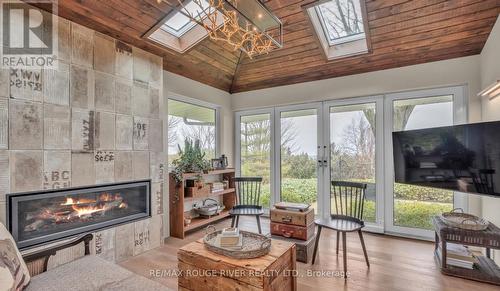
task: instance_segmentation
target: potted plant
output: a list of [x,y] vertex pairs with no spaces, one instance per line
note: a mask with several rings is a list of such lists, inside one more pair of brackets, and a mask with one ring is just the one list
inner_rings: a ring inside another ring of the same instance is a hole
[[172,163],[174,167],[173,173],[175,179],[178,184],[183,181],[183,174],[188,173],[197,173],[196,181],[195,182],[199,185],[202,180],[202,174],[207,173],[210,168],[210,162],[205,159],[205,153],[202,151],[199,139],[193,142],[189,138],[185,140],[184,146],[183,150],[179,145],[179,158],[175,159]]

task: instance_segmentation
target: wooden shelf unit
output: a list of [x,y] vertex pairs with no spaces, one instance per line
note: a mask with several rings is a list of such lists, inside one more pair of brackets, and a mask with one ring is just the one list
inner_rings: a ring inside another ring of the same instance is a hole
[[[235,176],[235,171],[232,167],[224,170],[214,170],[202,175],[204,177],[219,175],[223,178],[220,180],[229,180],[229,188],[219,192],[210,193],[203,197],[185,197],[185,181],[199,176],[199,174],[191,173],[184,174],[182,184],[178,186],[172,173],[169,174],[169,201],[170,211],[169,215],[170,225],[170,236],[183,239],[186,232],[206,226],[214,222],[229,217],[229,210],[236,204],[236,193],[233,179]],[[193,201],[199,199],[205,199],[210,197],[221,197],[220,201],[224,204],[225,208],[220,214],[209,218],[193,218],[191,224],[188,226],[184,226],[184,213],[186,212],[184,208],[184,202]]]

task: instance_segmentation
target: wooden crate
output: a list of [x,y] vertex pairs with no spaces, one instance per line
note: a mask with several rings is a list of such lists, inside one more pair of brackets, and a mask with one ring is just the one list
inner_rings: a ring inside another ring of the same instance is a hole
[[180,273],[178,280],[178,286],[179,290],[188,290],[195,291],[210,290],[215,291],[238,290],[242,291],[251,290],[286,291],[293,290],[297,290],[297,286],[296,277],[292,275],[296,271],[295,244],[289,242],[277,240],[272,240],[271,250],[269,254],[260,258],[240,260],[231,258],[213,253],[205,249],[202,239],[178,249],[178,266]]
[[188,198],[201,198],[206,197],[211,193],[210,191],[210,187],[206,185],[202,187],[185,187],[185,197]]
[[273,208],[270,212],[270,218],[272,222],[295,225],[304,226],[308,226],[314,222],[314,209],[310,207],[307,211],[303,212],[284,210]]
[[316,234],[314,234],[310,239],[306,241],[294,239],[287,238],[280,236],[272,236],[272,239],[281,240],[293,243],[295,243],[296,247],[296,259],[298,262],[309,263],[312,259]]
[[301,226],[293,225],[271,222],[271,234],[281,236],[288,238],[292,238],[302,240],[307,240],[311,238],[314,234],[315,224],[313,223],[307,226]]

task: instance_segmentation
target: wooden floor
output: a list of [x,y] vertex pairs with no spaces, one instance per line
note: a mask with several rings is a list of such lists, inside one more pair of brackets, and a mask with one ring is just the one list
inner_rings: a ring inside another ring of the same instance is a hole
[[[350,276],[346,283],[343,278],[331,277],[313,277],[307,276],[307,270],[342,271],[342,251],[337,258],[335,251],[336,238],[334,232],[325,229],[322,234],[319,247],[319,257],[315,265],[299,263],[297,265],[299,271],[298,290],[316,291],[337,290],[477,290],[485,291],[490,290],[500,290],[497,286],[442,275],[439,271],[433,256],[433,243],[366,233],[365,240],[371,265],[369,271],[365,264],[361,247],[357,234],[348,234],[347,242],[348,254],[348,269]],[[203,237],[204,231],[200,230],[189,235],[183,240],[172,238],[168,238],[163,246],[123,262],[119,264],[138,274],[157,281],[162,284],[173,289],[177,289],[177,280],[175,276],[167,276],[154,277],[150,275],[151,270],[159,270],[165,273],[171,270],[176,270],[177,262],[176,254],[179,247]],[[240,224],[241,229],[248,230],[256,229],[255,219],[242,218]],[[269,232],[269,221],[263,218],[262,225],[264,234]],[[230,220],[225,220],[215,225],[218,229],[230,225]]]

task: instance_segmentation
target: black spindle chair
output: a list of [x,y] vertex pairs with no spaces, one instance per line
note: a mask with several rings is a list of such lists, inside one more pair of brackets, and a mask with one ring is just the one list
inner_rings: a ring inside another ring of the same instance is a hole
[[495,170],[491,169],[469,169],[475,189],[476,188],[477,193],[494,195],[495,194],[494,189],[495,188],[493,178],[494,173],[495,175]]
[[322,218],[314,221],[318,228],[313,254],[312,265],[315,262],[321,231],[323,227],[337,231],[336,253],[338,256],[339,248],[339,237],[342,233],[344,273],[347,274],[347,257],[346,232],[358,232],[367,266],[370,267],[362,232],[361,230],[365,225],[363,219],[364,204],[367,185],[362,183],[358,183],[341,181],[332,181],[332,189],[331,194],[333,210],[336,214],[331,214],[330,218],[326,219]]
[[262,233],[260,220],[260,216],[264,214],[263,208],[260,204],[261,186],[263,179],[262,177],[237,177],[233,179],[235,184],[237,195],[237,202],[235,206],[229,212],[232,217],[231,227],[238,227],[239,223],[239,216],[255,216],[257,221],[258,229],[260,235]]

